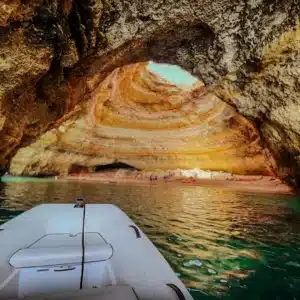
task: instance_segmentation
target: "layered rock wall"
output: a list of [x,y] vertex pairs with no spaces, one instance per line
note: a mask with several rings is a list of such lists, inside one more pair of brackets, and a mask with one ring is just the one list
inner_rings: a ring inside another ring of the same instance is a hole
[[147,68],[147,63],[139,63],[116,69],[96,88],[87,104],[86,109],[70,119],[61,123],[59,127],[50,131],[43,135],[34,143],[19,150],[12,161],[10,171],[14,174],[28,174],[32,175],[43,174],[66,174],[75,170],[93,170],[98,166],[112,163],[121,162],[142,170],[155,170],[188,169],[197,168],[207,170],[216,170],[239,174],[259,174],[270,175],[271,167],[261,146],[259,134],[253,125],[238,113],[230,106],[213,94],[209,93],[202,82],[195,83],[193,87],[177,86],[157,76]]
[[43,132],[54,127],[56,122],[71,115],[74,107],[89,100],[103,79],[116,68],[129,63],[149,60],[177,64],[197,75],[207,85],[224,100],[233,105],[243,114],[255,122],[265,142],[276,158],[278,165],[278,175],[297,186],[299,171],[299,113],[298,81],[299,77],[299,20],[300,8],[298,0],[262,0],[254,1],[230,0],[202,1],[180,0],[129,1],[121,0],[104,1],[38,0],[31,1],[5,0],[0,5],[0,86],[1,163],[7,165],[18,147],[31,143]]

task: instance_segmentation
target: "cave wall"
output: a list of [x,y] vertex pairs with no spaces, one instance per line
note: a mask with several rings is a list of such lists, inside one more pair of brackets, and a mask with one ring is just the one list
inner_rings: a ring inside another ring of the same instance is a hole
[[247,1],[237,0],[196,1],[182,0],[127,1],[123,0],[97,1],[41,0],[29,1],[5,0],[0,6],[0,78],[0,92],[1,164],[7,164],[20,145],[27,145],[43,132],[55,126],[81,108],[82,103],[86,102],[102,80],[117,67],[133,62],[152,60],[180,65],[197,76],[217,94],[254,122],[259,129],[265,143],[273,153],[278,163],[278,175],[297,186],[299,164],[299,96],[299,24],[300,7],[297,0],[251,0]]
[[122,162],[141,170],[153,170],[198,169],[224,172],[238,174],[272,175],[274,167],[266,157],[268,150],[262,147],[258,131],[253,124],[236,112],[236,110],[221,100],[215,95],[207,90],[200,80],[191,85],[176,85],[164,79],[155,73],[148,67],[148,63],[136,63],[117,68],[102,81],[92,94],[84,109],[66,120],[61,122],[58,128],[49,130],[30,145],[19,149],[10,164],[10,172],[15,175],[64,174],[76,172],[76,166],[85,169],[93,169],[97,166],[118,162]]

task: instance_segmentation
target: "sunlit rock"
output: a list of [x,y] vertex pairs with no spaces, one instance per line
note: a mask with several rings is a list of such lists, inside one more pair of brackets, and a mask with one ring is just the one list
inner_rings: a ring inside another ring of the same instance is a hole
[[[188,0],[184,1],[176,0],[131,1],[119,0],[102,1],[40,0],[25,1],[15,0],[5,0],[0,3],[0,166],[7,167],[17,150],[34,142],[44,133],[78,113],[94,95],[101,82],[114,70],[128,64],[152,60],[181,66],[200,78],[208,88],[254,123],[262,139],[263,146],[271,151],[264,156],[276,159],[276,174],[295,186],[300,186],[299,127],[299,26],[300,5],[297,0],[274,1]],[[113,114],[113,123],[121,121]]]
[[188,169],[197,168],[207,170],[216,170],[242,174],[269,174],[270,170],[263,154],[258,133],[254,126],[232,108],[207,90],[202,82],[197,81],[190,87],[186,85],[176,85],[161,78],[147,68],[147,63],[139,63],[117,69],[110,74],[95,90],[87,104],[85,111],[62,123],[56,128],[43,135],[33,144],[19,150],[12,161],[10,171],[14,174],[64,174],[70,172],[75,165],[92,171],[96,166],[116,162],[122,162],[142,170],[153,170]]
[[221,98],[235,105],[241,113],[247,117],[255,118],[260,126],[260,131],[266,144],[273,154],[278,162],[279,167],[277,172],[280,177],[288,180],[291,184],[296,185],[297,180],[300,180],[300,68],[300,26],[299,24],[293,29],[282,34],[279,39],[268,45],[263,50],[263,55],[261,61],[242,67],[236,74],[231,74],[231,78],[227,77],[215,90]]

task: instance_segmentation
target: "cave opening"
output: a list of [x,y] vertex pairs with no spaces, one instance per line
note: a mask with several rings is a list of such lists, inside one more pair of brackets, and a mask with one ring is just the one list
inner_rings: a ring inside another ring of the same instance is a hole
[[72,164],[68,172],[70,174],[80,174],[99,173],[112,172],[116,172],[120,170],[129,171],[135,171],[140,169],[135,168],[135,167],[125,163],[120,162],[116,162],[114,163],[101,165],[91,166],[87,166],[76,164]]
[[113,163],[104,165],[97,165],[94,170],[96,173],[108,171],[114,171],[122,169],[123,170],[132,170],[130,171],[139,170],[133,166],[129,165],[125,163],[119,162],[115,162],[117,163]]
[[[129,164],[134,161],[136,166],[142,166],[141,171],[158,170],[184,170],[193,169],[226,172],[230,174],[258,175],[265,174],[269,175],[269,169],[265,162],[260,146],[257,142],[259,135],[256,129],[232,108],[207,89],[202,81],[178,65],[149,61],[127,65],[116,69],[97,85],[97,90],[91,100],[93,105],[89,106],[89,113],[82,118],[89,121],[89,127],[79,128],[77,133],[82,134],[82,138],[85,142],[84,149],[99,149],[99,153],[106,153],[106,165],[103,159],[95,160],[98,153],[85,160],[73,161],[70,173],[77,174],[98,173],[94,177],[108,176],[135,175],[140,170]],[[91,140],[86,136],[91,135]]]
[[191,73],[181,68],[180,66],[176,65],[169,64],[163,63],[158,63],[151,61],[149,61],[147,67],[150,71],[156,74],[161,78],[174,84],[174,85],[190,87],[191,89],[199,80],[199,79],[191,74]]
[[72,164],[70,168],[69,169],[69,173],[71,174],[78,173],[76,174],[81,173],[89,173],[91,171],[89,167],[76,164]]
[[[64,168],[62,172],[59,163],[55,164],[58,172],[106,179],[110,176],[115,176],[119,178],[123,176],[141,176],[146,172],[165,172],[177,170],[200,170],[192,176],[208,176],[205,171],[244,175],[269,174],[268,166],[264,158],[259,142],[259,134],[252,124],[243,118],[235,109],[231,107],[206,88],[204,82],[179,66],[151,61],[147,61],[127,65],[117,68],[102,79],[95,78],[87,110],[69,120],[74,126],[60,125],[62,130],[52,134],[59,135],[62,148],[66,147],[72,156],[72,160]],[[77,143],[73,143],[73,135],[82,142],[79,148]],[[60,152],[52,156],[59,159]],[[64,144],[71,139],[71,143]],[[129,164],[134,161],[134,166]]]

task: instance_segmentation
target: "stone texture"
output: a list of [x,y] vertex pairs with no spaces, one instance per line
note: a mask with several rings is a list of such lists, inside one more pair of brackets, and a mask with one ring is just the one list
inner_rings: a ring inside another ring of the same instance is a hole
[[142,170],[161,170],[188,169],[197,168],[207,170],[219,170],[237,174],[258,174],[271,175],[271,170],[261,148],[259,135],[254,126],[231,107],[212,94],[208,93],[202,82],[197,82],[193,87],[179,86],[174,85],[164,80],[148,70],[146,63],[139,63],[116,69],[96,88],[87,104],[86,110],[68,120],[61,123],[57,129],[51,130],[42,136],[34,143],[19,150],[12,160],[10,172],[17,175],[28,174],[32,175],[43,174],[66,174],[75,170],[92,170],[99,165],[121,162]]
[[232,78],[226,78],[215,90],[221,98],[234,105],[238,108],[241,113],[247,117],[255,119],[266,144],[272,152],[279,163],[279,167],[277,171],[280,177],[286,178],[291,184],[295,184],[299,179],[300,153],[300,56],[300,28],[298,24],[293,30],[288,31],[281,35],[279,39],[264,48],[262,59],[253,71],[248,72],[244,69],[240,69],[236,74],[231,74]]
[[0,26],[7,26],[11,22],[30,19],[33,15],[34,13],[34,9],[40,5],[40,1],[32,0],[34,1],[26,1],[32,3],[23,4],[22,1],[18,0],[2,0],[0,4]]
[[9,33],[8,37],[2,39],[0,46],[0,104],[1,134],[0,138],[1,142],[0,149],[3,158],[13,150],[16,145],[20,144],[23,134],[25,134],[26,126],[32,126],[35,119],[35,126],[43,114],[47,116],[47,107],[38,106],[35,102],[35,90],[36,78],[49,70],[49,65],[52,58],[52,50],[47,46],[38,48],[38,51],[27,45],[24,40],[24,29],[19,29]]
[[[35,115],[41,120],[36,128],[24,121],[35,106],[30,104],[18,118],[25,125],[15,129],[18,133],[18,139],[6,146],[2,160],[8,162],[17,147],[27,144],[61,118],[67,118],[77,104],[87,102],[103,79],[116,68],[130,63],[149,60],[177,64],[194,73],[223,99],[234,106],[243,114],[255,122],[265,143],[272,152],[278,163],[278,175],[287,180],[294,185],[298,185],[299,169],[299,151],[298,140],[299,132],[297,113],[300,98],[296,95],[299,91],[299,48],[298,27],[300,8],[298,0],[233,0],[198,0],[164,0],[142,1],[134,0],[129,2],[124,0],[96,1],[87,0],[83,1],[31,1],[23,2],[6,0],[1,7],[1,37],[9,32],[24,29],[25,44],[36,51],[40,47],[50,49],[53,57],[47,67],[30,79],[31,84],[24,78],[21,83],[27,88],[15,87],[13,92],[5,88],[18,78],[16,71],[7,82],[0,82],[4,89],[0,102],[3,107],[14,100],[22,106],[27,96],[39,103],[43,103],[48,108]],[[18,127],[10,116],[12,110],[3,110],[0,120],[5,120],[4,127]],[[2,130],[0,137],[0,142],[11,137]],[[19,64],[25,63],[28,56],[24,56]],[[5,45],[7,53],[13,45]],[[63,59],[73,53],[71,60]],[[76,50],[69,45],[76,44]],[[30,123],[37,121],[30,118]]]

